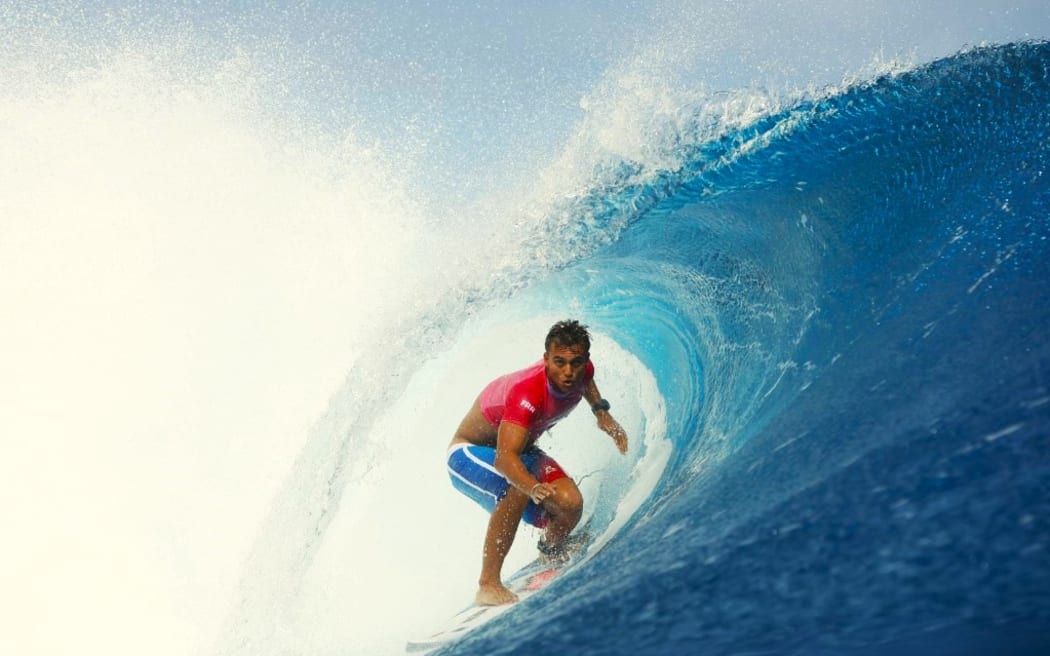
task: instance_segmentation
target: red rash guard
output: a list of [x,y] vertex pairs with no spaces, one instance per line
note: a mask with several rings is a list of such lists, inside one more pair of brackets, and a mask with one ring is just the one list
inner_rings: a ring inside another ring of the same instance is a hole
[[541,361],[527,368],[498,378],[486,386],[479,397],[481,411],[491,425],[497,428],[502,420],[524,427],[529,431],[528,446],[532,444],[540,435],[568,414],[580,402],[587,384],[594,377],[594,366],[589,360],[583,373],[572,392],[562,394],[552,387],[547,378],[545,364]]

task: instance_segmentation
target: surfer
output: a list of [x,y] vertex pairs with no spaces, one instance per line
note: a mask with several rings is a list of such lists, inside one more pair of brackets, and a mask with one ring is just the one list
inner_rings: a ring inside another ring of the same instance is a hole
[[573,319],[554,324],[546,338],[543,359],[528,368],[497,378],[484,388],[460,424],[449,446],[448,469],[453,485],[491,513],[484,544],[481,575],[475,601],[479,605],[511,604],[519,598],[501,582],[501,568],[522,520],[545,531],[538,545],[541,557],[554,562],[567,557],[567,539],[582,515],[583,499],[578,487],[555,460],[534,445],[539,436],[586,399],[596,417],[599,428],[611,436],[621,454],[627,454],[628,435],[610,413],[610,404],[601,395],[594,381],[594,366],[589,356],[590,340],[586,327]]

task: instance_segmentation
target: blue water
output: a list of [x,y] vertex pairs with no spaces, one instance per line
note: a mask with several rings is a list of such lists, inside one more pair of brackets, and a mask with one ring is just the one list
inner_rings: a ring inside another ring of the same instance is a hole
[[581,316],[635,354],[655,375],[666,402],[673,457],[658,488],[621,534],[588,562],[535,598],[441,654],[715,654],[1050,653],[1050,308],[1050,44],[1020,43],[977,49],[799,104],[711,140],[675,146],[682,166],[642,180],[631,162],[622,162],[619,180],[571,203],[571,213],[582,219],[576,238],[586,254],[544,280],[543,289],[580,289]]

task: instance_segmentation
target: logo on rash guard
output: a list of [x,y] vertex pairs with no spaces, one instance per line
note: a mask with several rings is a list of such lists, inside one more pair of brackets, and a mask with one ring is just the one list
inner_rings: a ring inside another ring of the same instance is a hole
[[520,406],[526,409],[531,413],[536,413],[536,408],[527,400],[523,400],[520,402]]

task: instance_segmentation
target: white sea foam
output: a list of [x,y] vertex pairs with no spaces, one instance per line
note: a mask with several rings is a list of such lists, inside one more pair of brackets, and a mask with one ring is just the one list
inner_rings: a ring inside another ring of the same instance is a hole
[[240,567],[277,482],[285,476],[309,426],[343,376],[371,325],[359,313],[405,302],[413,280],[399,275],[417,253],[416,210],[400,192],[395,176],[351,138],[336,146],[305,143],[256,113],[249,90],[216,70],[213,84],[173,82],[159,63],[128,52],[55,79],[17,80],[23,92],[0,101],[0,220],[2,387],[3,482],[13,504],[5,504],[0,564],[12,600],[4,626],[17,627],[9,653],[69,653],[104,644],[111,653],[185,654],[207,649],[228,607]]

